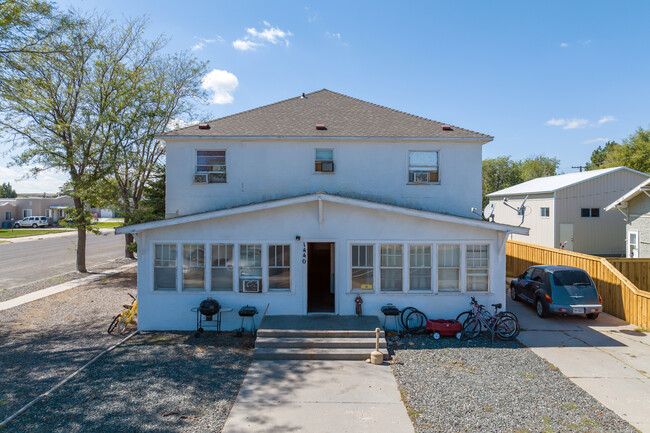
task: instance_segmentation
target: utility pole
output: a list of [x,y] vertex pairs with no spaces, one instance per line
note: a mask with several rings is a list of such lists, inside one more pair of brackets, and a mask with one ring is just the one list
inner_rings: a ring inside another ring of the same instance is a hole
[[584,168],[585,170],[589,167],[585,166],[573,166],[570,168],[578,168],[580,172],[582,172]]

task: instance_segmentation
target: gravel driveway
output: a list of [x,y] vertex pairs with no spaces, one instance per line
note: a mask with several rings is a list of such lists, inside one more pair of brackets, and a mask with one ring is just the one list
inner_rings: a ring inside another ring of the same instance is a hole
[[638,431],[571,382],[553,366],[516,342],[491,341],[488,337],[480,337],[467,343],[451,338],[443,338],[437,341],[427,336],[415,336],[402,341],[403,345],[395,349],[393,370],[417,433],[432,432],[634,432]]

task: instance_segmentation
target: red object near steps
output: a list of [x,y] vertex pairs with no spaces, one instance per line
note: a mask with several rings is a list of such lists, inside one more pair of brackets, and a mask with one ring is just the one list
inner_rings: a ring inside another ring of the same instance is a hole
[[462,325],[459,321],[455,320],[451,320],[439,319],[435,320],[429,319],[426,324],[426,329],[432,332],[437,333],[441,336],[454,336],[462,330]]

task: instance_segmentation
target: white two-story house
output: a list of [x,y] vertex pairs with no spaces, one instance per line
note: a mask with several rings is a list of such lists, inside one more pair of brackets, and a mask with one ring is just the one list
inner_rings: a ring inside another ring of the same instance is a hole
[[191,309],[209,296],[235,311],[223,314],[223,329],[239,328],[238,308],[250,304],[270,315],[355,314],[355,298],[361,295],[363,314],[381,316],[380,308],[390,302],[400,308],[415,306],[432,318],[452,318],[468,307],[470,295],[486,304],[505,301],[505,244],[508,233],[526,234],[528,229],[483,221],[472,212],[472,207],[480,207],[482,146],[492,140],[490,136],[390,109],[327,90],[323,90],[164,134],[159,137],[167,146],[166,220],[116,228],[116,233],[135,233],[138,245],[139,328],[146,330],[191,330],[197,325]]

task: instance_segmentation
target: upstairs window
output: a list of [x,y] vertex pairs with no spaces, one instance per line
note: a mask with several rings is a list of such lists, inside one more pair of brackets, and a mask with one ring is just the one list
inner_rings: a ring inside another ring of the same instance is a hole
[[438,151],[413,151],[409,153],[409,183],[416,184],[432,184],[439,183]]
[[550,217],[550,208],[548,207],[541,207],[540,210],[540,216],[544,218],[546,218]]
[[226,183],[226,150],[220,150],[218,151],[196,151],[196,168],[194,178],[194,183]]
[[600,216],[600,209],[598,208],[581,208],[581,217],[584,218],[599,218]]
[[315,172],[334,173],[333,153],[333,149],[315,149]]

